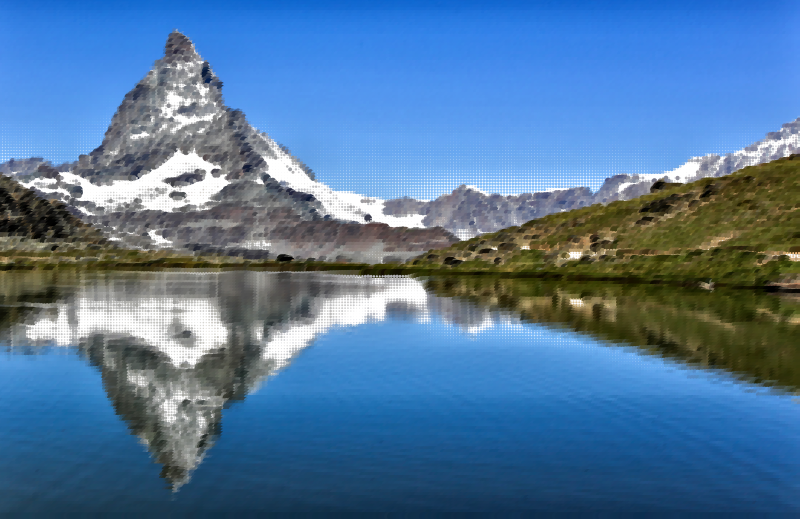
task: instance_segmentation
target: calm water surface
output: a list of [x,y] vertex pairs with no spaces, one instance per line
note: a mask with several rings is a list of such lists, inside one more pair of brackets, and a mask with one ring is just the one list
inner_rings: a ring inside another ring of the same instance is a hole
[[158,272],[150,273],[0,273],[0,388],[4,396],[0,403],[0,516],[119,514],[164,516],[272,513],[330,515],[369,512],[432,513],[619,512],[662,513],[706,512],[791,515],[800,512],[800,345],[800,300],[768,294],[708,292],[531,281],[377,278],[311,273],[226,272]]

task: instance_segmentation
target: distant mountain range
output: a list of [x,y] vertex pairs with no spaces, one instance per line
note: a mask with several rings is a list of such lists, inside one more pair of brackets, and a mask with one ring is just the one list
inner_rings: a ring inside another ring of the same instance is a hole
[[585,187],[507,196],[486,193],[464,185],[429,202],[406,198],[383,200],[335,190],[315,180],[314,172],[284,147],[249,124],[241,111],[230,109],[222,102],[222,83],[186,36],[176,31],[168,36],[164,55],[122,101],[99,147],[75,162],[54,166],[40,158],[13,160],[0,164],[0,173],[12,177],[41,196],[65,202],[72,213],[97,226],[113,240],[130,247],[205,250],[256,249],[274,255],[284,253],[295,257],[372,262],[404,261],[424,251],[556,213],[590,205],[634,198],[646,194],[657,179],[686,182],[705,177],[726,175],[745,166],[758,164],[800,152],[800,118],[735,154],[698,156],[672,171],[648,175],[617,175],[607,179],[596,193]]
[[751,167],[721,177],[703,178],[687,184],[659,181],[650,186],[650,193],[642,197],[553,214],[522,224],[455,243],[446,248],[430,251],[411,261],[414,265],[447,268],[465,271],[488,270],[562,276],[585,276],[693,283],[703,282],[703,287],[713,288],[708,278],[729,285],[754,287],[763,286],[792,289],[800,287],[800,258],[800,153]]
[[606,179],[596,193],[585,187],[508,196],[484,193],[475,188],[463,185],[456,189],[452,193],[427,202],[404,198],[385,201],[385,213],[397,216],[422,216],[422,224],[426,226],[442,226],[462,239],[468,239],[483,233],[493,232],[554,213],[571,210],[599,203],[604,204],[619,200],[629,200],[649,193],[651,187],[656,181],[664,179],[670,182],[688,183],[706,177],[721,177],[748,166],[761,164],[800,152],[800,117],[792,122],[783,124],[779,131],[768,133],[765,138],[741,150],[721,156],[713,154],[693,158],[674,170],[656,174],[636,175],[619,174]]

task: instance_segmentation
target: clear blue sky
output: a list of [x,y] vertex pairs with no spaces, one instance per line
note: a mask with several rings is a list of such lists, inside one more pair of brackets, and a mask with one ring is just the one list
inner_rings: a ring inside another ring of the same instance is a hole
[[705,1],[643,2],[468,2],[240,2],[230,1],[169,3],[170,11],[151,1],[117,2],[111,10],[101,2],[0,2],[0,161],[38,155],[57,163],[73,160],[96,147],[121,99],[162,55],[167,34],[176,27],[190,37],[224,83],[223,94],[227,105],[244,111],[251,123],[288,147],[317,172],[318,179],[336,188],[372,196],[433,198],[465,183],[493,192],[514,193],[580,185],[597,188],[605,177],[620,173],[653,173],[675,168],[694,155],[735,151],[800,116],[800,34],[800,1]]

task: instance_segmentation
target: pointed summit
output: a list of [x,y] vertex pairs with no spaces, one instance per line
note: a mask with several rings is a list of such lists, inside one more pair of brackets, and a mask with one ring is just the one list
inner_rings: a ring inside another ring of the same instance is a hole
[[194,46],[190,39],[178,30],[174,30],[168,37],[165,47],[165,54],[164,58],[167,63],[184,62],[190,62],[198,60],[199,56],[195,50]]
[[[428,249],[449,245],[455,238],[442,229],[408,234],[405,229],[393,233],[391,249],[384,249],[386,233],[381,226],[365,227],[366,236],[349,231],[363,222],[421,226],[422,215],[406,219],[384,214],[382,201],[339,192],[315,180],[313,172],[285,148],[249,124],[243,112],[226,107],[222,95],[222,83],[186,35],[176,30],[167,37],[163,56],[156,60],[145,76],[124,96],[100,145],[87,155],[80,155],[72,170],[59,172],[62,184],[53,184],[47,195],[68,199],[72,206],[85,214],[87,221],[100,223],[131,247],[159,246],[193,250],[255,249],[266,257],[284,253],[295,257],[368,258],[380,262],[390,251],[393,258],[406,258]],[[300,222],[310,222],[309,232],[297,230]]]

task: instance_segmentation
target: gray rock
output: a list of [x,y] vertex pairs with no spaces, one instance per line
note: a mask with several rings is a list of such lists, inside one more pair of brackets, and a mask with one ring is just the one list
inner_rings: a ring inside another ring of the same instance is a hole
[[[648,194],[652,185],[658,180],[666,178],[668,183],[674,180],[665,174],[645,176],[621,174],[607,178],[595,194],[585,187],[579,187],[557,191],[506,196],[482,193],[463,185],[448,194],[439,197],[432,201],[422,201],[406,198],[385,201],[386,213],[401,216],[418,214],[426,217],[422,220],[426,226],[439,225],[463,239],[517,225],[553,213],[571,210],[594,204],[606,204],[619,200],[627,200]],[[771,161],[800,152],[800,118],[789,123],[783,124],[780,131],[768,133],[765,138],[741,150],[721,156],[712,154],[691,159],[687,164],[697,164],[697,174],[677,180],[683,184],[704,178],[728,175],[745,167]]]
[[[292,231],[298,224],[316,222],[348,227],[368,222],[386,227],[389,233],[378,242],[356,232],[337,232],[341,248],[351,250],[354,261],[378,262],[395,249],[411,254],[450,244],[457,239],[445,230],[417,230],[422,239],[406,240],[409,229],[393,229],[418,226],[421,217],[388,218],[381,214],[379,201],[347,193],[339,193],[316,181],[312,171],[282,146],[250,125],[241,111],[226,107],[222,98],[222,83],[186,36],[176,31],[169,35],[163,56],[148,73],[123,99],[99,147],[72,163],[55,168],[38,158],[6,162],[0,171],[13,176],[41,194],[60,199],[87,222],[101,229],[109,238],[131,248],[185,248],[189,244],[201,243],[225,249],[235,247],[300,257],[319,245]],[[270,239],[277,231],[282,239]]]
[[[431,249],[432,244],[515,226],[549,214],[646,195],[657,178],[622,174],[608,178],[596,193],[585,187],[508,196],[481,193],[464,185],[430,202],[404,198],[385,201],[384,214],[397,216],[420,215],[427,230],[439,229],[435,234],[401,229],[354,233],[350,224],[369,225],[375,213],[362,212],[354,222],[335,221],[315,196],[289,188],[271,175],[267,161],[290,152],[287,148],[251,126],[242,112],[225,106],[222,96],[222,83],[186,36],[177,31],[169,34],[163,56],[122,100],[99,147],[73,163],[54,166],[40,158],[13,160],[0,164],[0,172],[23,182],[48,179],[32,189],[36,195],[68,202],[69,212],[103,228],[126,246],[186,248],[189,243],[204,243],[211,247],[269,250],[298,257],[347,257],[357,261],[377,262]],[[80,186],[69,183],[63,173],[71,172],[98,186],[138,179],[159,167],[177,153],[194,153],[213,166],[210,170],[193,167],[162,179],[163,189],[172,201],[187,202],[171,210],[146,209],[141,200],[113,202],[87,200]],[[800,117],[746,148],[724,156],[712,155],[691,159],[698,172],[679,182],[690,182],[699,178],[727,175],[739,169],[800,152]],[[195,183],[223,178],[230,183],[199,206],[187,194]],[[336,246],[320,246],[319,230],[302,224],[323,221],[342,226],[339,230],[324,228],[338,239]],[[289,153],[290,169],[314,179],[313,171]],[[314,239],[285,229],[306,228]],[[149,237],[154,233],[167,241],[158,245]]]

